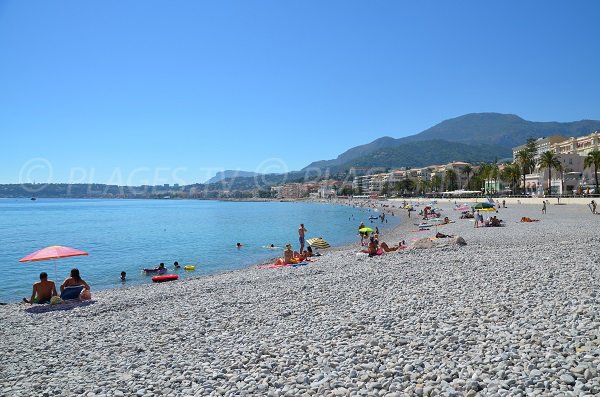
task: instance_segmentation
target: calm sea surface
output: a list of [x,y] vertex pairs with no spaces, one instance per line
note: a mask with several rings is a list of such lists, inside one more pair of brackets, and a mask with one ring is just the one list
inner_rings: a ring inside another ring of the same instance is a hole
[[[171,273],[177,273],[182,278],[202,275],[245,267],[282,254],[282,249],[271,250],[264,247],[273,244],[282,248],[288,241],[298,250],[298,225],[303,222],[308,230],[306,238],[323,237],[334,246],[356,241],[356,227],[362,221],[368,224],[369,210],[345,206],[308,203],[196,201],[190,200],[80,200],[40,199],[33,201],[22,199],[0,199],[0,264],[2,272],[0,287],[0,302],[13,302],[30,295],[32,283],[38,280],[40,271],[46,271],[58,286],[68,275],[71,268],[78,267],[83,277],[94,290],[122,287],[119,277],[121,271],[127,271],[127,285],[152,282],[140,269],[147,267],[155,267],[163,261]],[[56,260],[57,272],[55,277],[54,262],[18,263],[19,258],[50,245],[63,245],[87,251],[89,256]],[[182,265],[196,265],[195,272],[173,271],[173,261],[177,261]],[[398,218],[389,217],[387,227],[396,226]],[[240,241],[244,246],[240,251],[234,246]],[[379,221],[370,226],[382,226]]]

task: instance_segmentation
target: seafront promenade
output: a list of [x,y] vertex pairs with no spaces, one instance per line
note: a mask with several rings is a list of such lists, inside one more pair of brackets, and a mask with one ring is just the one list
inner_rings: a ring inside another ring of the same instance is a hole
[[[438,204],[455,223],[438,227],[440,233],[463,236],[467,246],[436,244],[436,248],[405,250],[371,258],[359,254],[359,244],[334,249],[308,265],[295,268],[267,269],[252,268],[161,285],[145,285],[94,293],[94,304],[64,311],[31,314],[23,303],[0,306],[1,396],[130,396],[527,396],[592,396],[600,394],[600,261],[600,218],[583,205],[549,205],[547,213],[542,215],[540,205],[510,204],[496,214],[507,226],[496,228],[474,228],[472,220],[460,219],[447,200]],[[403,217],[402,225],[380,237],[390,245],[404,239],[410,247],[416,239],[433,237],[437,230],[415,231],[416,214],[407,220],[405,210],[390,208]],[[522,216],[541,220],[533,223],[518,223]],[[401,201],[391,201],[384,204],[399,206]]]

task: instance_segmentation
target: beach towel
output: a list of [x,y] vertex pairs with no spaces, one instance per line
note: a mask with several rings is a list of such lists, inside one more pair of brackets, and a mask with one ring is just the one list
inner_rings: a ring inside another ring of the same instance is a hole
[[37,314],[58,311],[65,311],[74,309],[80,307],[85,307],[95,303],[95,301],[89,300],[90,301],[81,302],[77,300],[71,300],[69,301],[58,304],[52,305],[48,304],[40,305],[35,305],[27,308],[25,311],[32,314]]

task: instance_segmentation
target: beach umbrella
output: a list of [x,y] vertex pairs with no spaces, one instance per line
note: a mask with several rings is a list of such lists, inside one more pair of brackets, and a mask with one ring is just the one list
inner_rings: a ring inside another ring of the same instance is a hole
[[325,249],[330,247],[330,245],[328,242],[321,238],[312,238],[307,240],[308,244],[312,247],[320,249]]
[[358,230],[361,233],[367,233],[375,231],[371,228],[365,227]]
[[495,205],[487,202],[481,202],[483,203],[478,203],[472,206],[473,209],[477,210],[488,209],[493,209]]
[[74,248],[62,246],[50,246],[34,252],[30,254],[19,260],[19,262],[37,262],[51,260],[54,262],[55,274],[55,279],[57,276],[56,259],[78,256],[87,256],[88,253]]

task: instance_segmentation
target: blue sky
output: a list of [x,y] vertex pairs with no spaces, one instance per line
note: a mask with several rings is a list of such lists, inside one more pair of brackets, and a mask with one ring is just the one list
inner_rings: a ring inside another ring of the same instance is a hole
[[349,148],[386,135],[396,137],[415,134],[443,120],[467,113],[490,111],[516,114],[533,121],[566,121],[600,118],[600,31],[597,26],[600,3],[593,1],[562,2],[402,1],[15,1],[0,0],[0,183],[39,182],[200,183],[222,168],[274,172],[299,169],[316,160],[333,158]]

